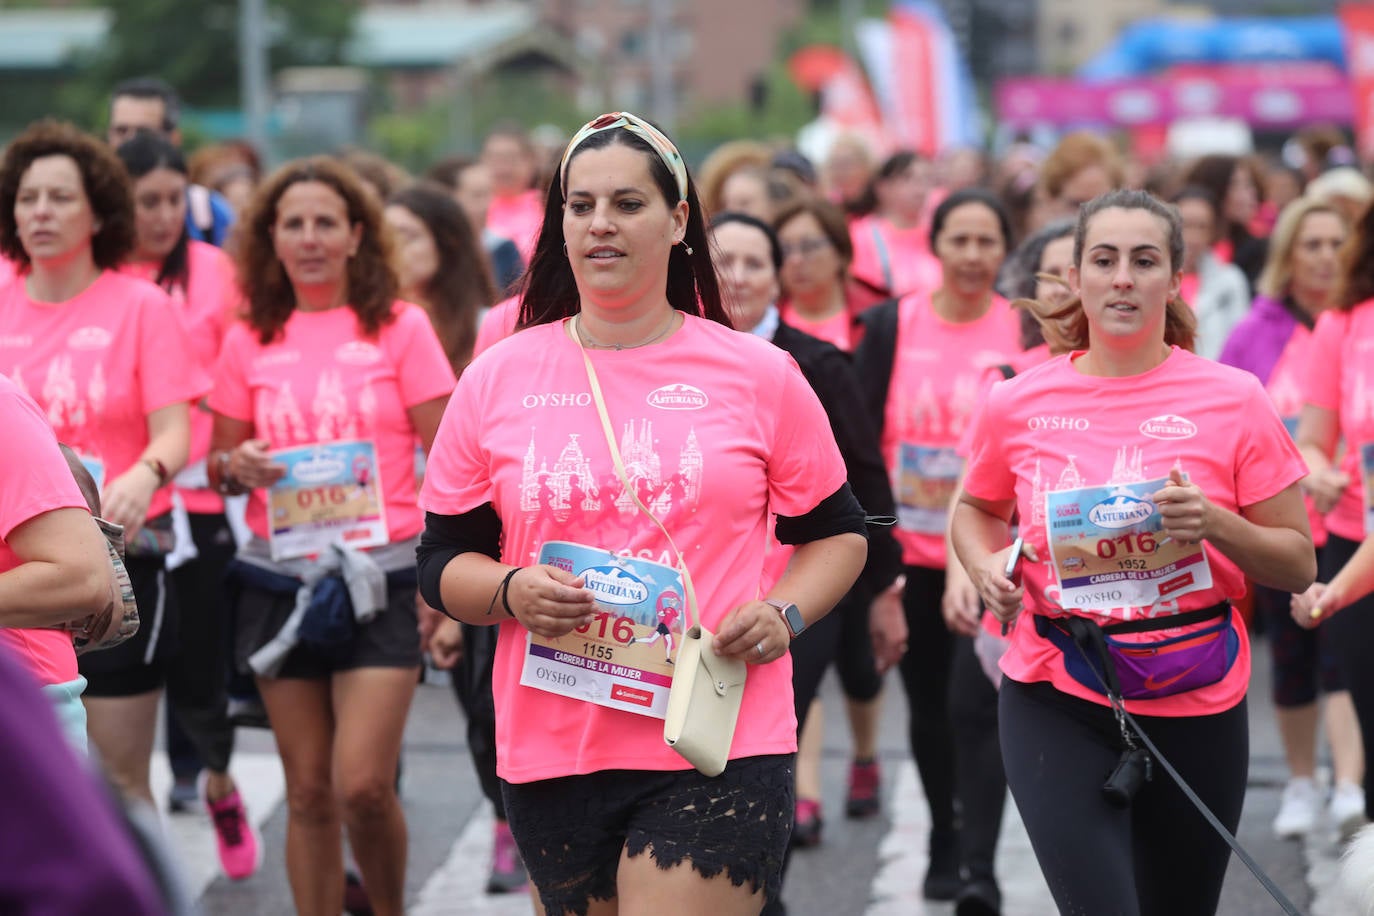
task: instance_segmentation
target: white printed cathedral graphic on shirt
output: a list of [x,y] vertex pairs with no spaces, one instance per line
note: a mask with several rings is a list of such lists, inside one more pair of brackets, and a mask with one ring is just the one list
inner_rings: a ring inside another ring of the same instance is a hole
[[[605,499],[609,497],[615,510],[623,516],[639,513],[633,498],[615,479],[614,470],[598,478],[583,451],[579,434],[571,432],[551,467],[547,456],[540,456],[534,432],[523,460],[520,509],[533,515],[547,510],[561,516],[602,513],[608,509]],[[650,419],[628,421],[624,426],[619,444],[627,478],[641,500],[662,520],[675,509],[693,509],[699,504],[704,467],[703,455],[694,429],[690,430],[685,442],[679,451],[676,471],[666,474]]]
[[74,431],[83,429],[89,421],[105,411],[107,388],[101,360],[94,364],[84,398],[75,376],[71,356],[63,353],[49,362],[39,397],[34,397],[25,381],[20,367],[15,367],[11,379],[22,394],[45,406],[46,419],[64,441],[69,441]]
[[356,410],[351,409],[342,376],[338,369],[329,369],[320,374],[309,408],[314,421],[313,429],[308,423],[289,381],[283,382],[280,391],[264,395],[264,419],[273,441],[280,444],[295,444],[368,438],[374,429],[377,399],[370,383],[365,383],[359,392]]

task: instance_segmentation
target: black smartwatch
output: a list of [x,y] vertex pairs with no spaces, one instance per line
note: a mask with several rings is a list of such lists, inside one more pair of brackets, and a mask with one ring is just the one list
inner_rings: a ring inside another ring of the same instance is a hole
[[797,638],[806,629],[806,623],[798,607],[793,603],[777,599],[769,599],[765,598],[764,602],[775,608],[779,613],[787,627],[793,639]]

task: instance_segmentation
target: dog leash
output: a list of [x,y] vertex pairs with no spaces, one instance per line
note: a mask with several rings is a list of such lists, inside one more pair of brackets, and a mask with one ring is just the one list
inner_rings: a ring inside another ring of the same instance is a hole
[[1152,756],[1169,775],[1208,823],[1226,842],[1288,916],[1302,916],[1300,911],[1277,886],[1234,836],[1201,799],[1151,740],[1132,715],[1127,711],[1119,694],[1109,688],[1102,675],[1092,663],[1079,640],[1075,639],[1074,645],[1101,686],[1119,720],[1125,720]]

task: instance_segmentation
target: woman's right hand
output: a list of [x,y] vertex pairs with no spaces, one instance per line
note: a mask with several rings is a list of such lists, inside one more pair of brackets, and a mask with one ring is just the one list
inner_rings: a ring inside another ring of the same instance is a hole
[[250,489],[267,488],[272,486],[286,474],[285,466],[274,461],[270,453],[270,442],[262,439],[247,439],[231,450],[228,465],[228,470],[231,477],[241,485]]
[[[987,610],[1003,623],[1011,623],[1022,609],[1024,588],[1006,577],[1004,572],[1013,547],[1009,546],[1004,549],[990,553],[970,570],[970,577]],[[1026,543],[1022,547],[1024,561],[1038,562],[1038,556],[1032,544]]]
[[1305,629],[1314,629],[1341,607],[1341,598],[1326,583],[1316,582],[1303,593],[1292,595],[1290,603],[1291,616],[1297,625]]
[[1349,475],[1335,467],[1329,467],[1310,474],[1300,482],[1301,488],[1312,498],[1314,507],[1318,513],[1325,514],[1331,511],[1351,482]]
[[595,614],[595,594],[586,588],[583,578],[560,568],[547,565],[521,567],[511,578],[507,587],[506,595],[511,611],[520,624],[534,634],[547,638],[557,638],[565,635],[577,627],[591,624]]

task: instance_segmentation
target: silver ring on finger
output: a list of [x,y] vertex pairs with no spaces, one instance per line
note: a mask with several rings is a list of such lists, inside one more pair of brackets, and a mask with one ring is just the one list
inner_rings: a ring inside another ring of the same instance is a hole
[[760,658],[764,658],[766,654],[763,645],[762,640],[756,644],[756,649]]

